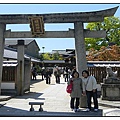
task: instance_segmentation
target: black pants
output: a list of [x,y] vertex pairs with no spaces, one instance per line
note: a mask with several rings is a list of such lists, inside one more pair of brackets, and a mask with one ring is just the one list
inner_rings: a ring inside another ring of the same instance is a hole
[[79,102],[80,98],[71,98],[70,105],[71,109],[75,109],[74,108],[78,109],[79,107]]
[[65,74],[65,82],[69,82],[68,81],[69,77],[68,79],[68,74]]
[[56,77],[56,83],[60,83],[60,76],[58,74]]
[[44,80],[44,74],[42,74],[42,80]]
[[91,99],[93,96],[94,108],[94,109],[98,109],[98,105],[97,94],[97,88],[95,92],[91,91],[86,91],[87,97],[87,101],[88,107],[91,111]]
[[51,82],[51,81],[50,77],[46,77],[46,84],[50,84]]
[[36,74],[34,72],[33,74],[32,77],[33,75],[33,80],[36,80]]

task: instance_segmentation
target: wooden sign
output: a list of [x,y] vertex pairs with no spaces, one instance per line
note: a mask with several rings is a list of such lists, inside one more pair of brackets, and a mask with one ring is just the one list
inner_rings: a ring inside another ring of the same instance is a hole
[[32,35],[37,36],[43,35],[45,31],[44,30],[44,25],[43,16],[38,16],[40,17],[32,17],[28,18],[30,19],[30,26],[32,34]]

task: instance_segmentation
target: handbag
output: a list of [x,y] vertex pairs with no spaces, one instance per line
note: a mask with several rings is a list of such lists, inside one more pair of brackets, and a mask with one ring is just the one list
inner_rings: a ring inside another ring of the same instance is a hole
[[72,91],[73,86],[73,82],[71,81],[69,85],[67,85],[66,91],[67,93],[71,93]]
[[[87,106],[87,96],[85,95],[86,96],[82,95],[81,94],[80,103],[80,107],[82,108],[86,108]],[[85,85],[85,90],[89,81],[90,77],[89,77]]]
[[87,106],[87,96],[81,95],[80,100],[80,108],[86,108]]

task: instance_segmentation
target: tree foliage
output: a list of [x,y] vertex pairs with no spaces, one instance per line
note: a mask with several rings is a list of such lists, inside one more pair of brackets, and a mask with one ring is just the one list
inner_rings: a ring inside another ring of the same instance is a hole
[[63,57],[57,52],[53,54],[47,53],[41,54],[40,56],[40,60],[63,60]]
[[86,44],[86,48],[88,51],[91,47],[92,48],[99,50],[101,47],[102,46],[108,46],[109,43],[115,43],[116,45],[120,45],[120,18],[112,16],[113,17],[105,17],[103,22],[99,22],[89,23],[86,27],[87,29],[94,30],[98,30],[96,31],[101,30],[105,30],[106,32],[106,38],[86,38],[85,40]]
[[52,55],[53,60],[59,60],[59,56],[60,56],[58,52],[57,52],[53,54]]
[[115,45],[107,47],[103,46],[99,49],[101,50],[96,50],[92,48],[90,49],[89,54],[87,57],[87,60],[90,61],[120,61],[120,47]]
[[51,57],[49,53],[44,53],[43,55],[43,59],[46,60],[51,60]]

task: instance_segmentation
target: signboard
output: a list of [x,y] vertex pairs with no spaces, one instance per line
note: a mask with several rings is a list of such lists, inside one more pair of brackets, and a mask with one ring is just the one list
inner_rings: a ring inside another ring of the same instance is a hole
[[32,17],[28,18],[30,19],[30,25],[31,31],[33,36],[38,36],[43,35],[45,31],[44,30],[44,25],[43,16],[38,16],[40,17]]

